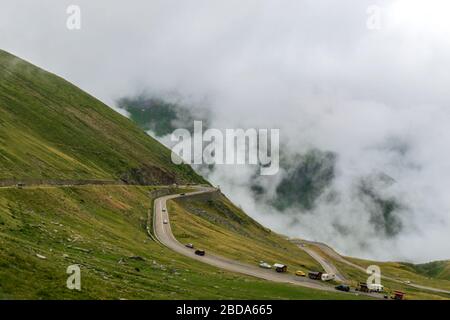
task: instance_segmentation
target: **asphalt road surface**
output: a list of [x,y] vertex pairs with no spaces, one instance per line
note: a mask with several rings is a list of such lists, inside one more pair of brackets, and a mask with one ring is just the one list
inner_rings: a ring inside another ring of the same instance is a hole
[[341,274],[331,261],[330,261],[323,257],[318,253],[309,247],[303,244],[299,244],[298,247],[307,253],[320,264],[327,274],[335,274],[336,277],[335,280],[341,282],[345,282],[346,278]]

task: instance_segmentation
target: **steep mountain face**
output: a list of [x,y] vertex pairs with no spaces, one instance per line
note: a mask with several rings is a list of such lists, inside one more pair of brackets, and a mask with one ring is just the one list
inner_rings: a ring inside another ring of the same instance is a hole
[[186,182],[205,183],[189,166],[177,166],[172,163],[169,150],[150,137],[131,121],[112,110],[101,102],[62,79],[30,64],[4,51],[0,51],[0,179],[93,179],[120,180],[132,184],[167,184],[175,182]]

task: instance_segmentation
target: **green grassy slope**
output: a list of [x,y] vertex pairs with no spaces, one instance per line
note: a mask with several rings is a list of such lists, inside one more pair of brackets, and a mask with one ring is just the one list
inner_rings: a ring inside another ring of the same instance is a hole
[[261,261],[265,261],[271,264],[278,263],[287,264],[289,272],[315,270],[322,270],[321,266],[307,254],[285,238],[265,228],[249,217],[240,209],[235,206],[225,197],[218,193],[214,193],[185,198],[180,198],[169,203],[169,208],[172,224],[172,229],[177,239],[184,243],[193,243],[196,247],[201,247],[210,252],[256,265]]
[[170,151],[148,136],[131,121],[117,113],[96,99],[64,80],[5,52],[0,50],[0,179],[25,179],[29,178],[58,179],[122,179],[131,183],[148,184],[166,184],[178,181],[204,182],[202,178],[195,174],[190,167],[173,165],[170,158]]
[[[405,299],[412,300],[431,300],[450,299],[450,295],[448,294],[429,291],[412,287],[400,282],[384,279],[382,278],[381,281],[389,295],[395,290],[399,290],[406,293]],[[404,271],[402,267],[397,266],[396,263],[389,263],[385,264],[376,262],[375,264],[379,266],[382,274],[400,280],[406,281],[406,279],[413,282],[413,283],[442,289],[446,289],[446,285],[438,282],[430,281],[427,279],[421,277],[414,273]],[[344,263],[335,261],[334,262],[338,269],[342,271],[346,276],[352,279],[352,284],[355,285],[360,282],[365,282],[368,276],[367,274]]]
[[[13,188],[0,188],[0,299],[233,299],[353,299],[358,297],[337,293],[330,293],[294,286],[269,282],[226,272],[179,255],[149,239],[145,229],[145,222],[150,203],[148,194],[152,187],[124,186],[79,186],[75,187],[32,187],[21,190]],[[66,289],[67,266],[78,263],[81,267],[81,292]],[[47,258],[42,260],[37,254]]]
[[[389,295],[395,290],[399,290],[406,293],[406,299],[450,299],[450,295],[445,293],[440,293],[412,287],[406,284],[407,281],[419,285],[446,290],[450,290],[450,282],[445,280],[429,278],[416,271],[408,263],[394,262],[384,262],[372,261],[348,257],[343,257],[348,261],[361,267],[366,268],[371,265],[375,265],[380,266],[381,274],[397,280],[393,281],[382,278],[382,283]],[[340,261],[335,259],[324,252],[317,246],[307,245],[320,255],[332,262],[343,275],[349,280],[348,283],[356,288],[360,282],[366,282],[368,275],[366,272]]]
[[432,278],[445,280],[450,282],[450,263],[449,259],[444,261],[435,261],[427,263],[421,264],[413,264],[411,265],[407,264],[408,267],[412,268],[413,271],[428,277]]
[[[430,274],[435,270],[428,270],[428,275],[424,269],[424,265],[416,265],[400,262],[377,262],[353,258],[349,258],[350,261],[365,268],[372,264],[376,264],[380,266],[383,274],[390,277],[403,281],[410,281],[416,284],[448,290],[450,290],[450,279],[442,277],[443,278]],[[435,261],[428,264],[428,267],[436,265]]]

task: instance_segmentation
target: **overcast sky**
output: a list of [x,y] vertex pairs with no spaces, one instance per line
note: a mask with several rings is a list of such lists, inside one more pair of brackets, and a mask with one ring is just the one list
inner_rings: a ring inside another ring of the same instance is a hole
[[[369,252],[352,245],[355,239],[339,238],[331,226],[317,226],[315,218],[305,217],[299,227],[291,228],[288,221],[266,208],[258,208],[249,195],[246,176],[223,170],[213,178],[223,184],[232,198],[244,206],[252,216],[278,230],[293,236],[303,236],[329,242],[345,253],[383,259],[403,259],[415,261],[450,258],[450,71],[450,2],[445,0],[404,0],[376,1],[357,0],[211,1],[140,0],[115,2],[103,0],[0,0],[0,47],[65,78],[112,106],[117,98],[147,90],[156,93],[176,92],[189,101],[201,101],[214,110],[214,125],[219,126],[281,128],[284,143],[292,150],[302,151],[312,147],[339,153],[339,178],[336,183],[343,191],[345,201],[337,208],[320,207],[315,214],[325,224],[333,216],[354,229],[354,238],[368,237],[373,230],[364,226],[367,217],[352,203],[350,188],[352,177],[383,170],[398,182],[391,192],[409,205],[409,212],[404,218],[405,231],[395,239],[373,239]],[[81,30],[66,29],[67,7],[73,4],[81,7]],[[407,153],[400,155],[387,146],[393,139],[406,147]]]

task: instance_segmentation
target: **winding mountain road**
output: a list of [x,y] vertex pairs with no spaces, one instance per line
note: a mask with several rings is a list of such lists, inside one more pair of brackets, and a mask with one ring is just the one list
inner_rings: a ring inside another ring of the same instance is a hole
[[348,280],[341,274],[331,261],[323,257],[318,253],[309,247],[307,245],[306,247],[303,243],[298,245],[299,248],[307,253],[322,266],[326,273],[330,274],[334,274],[336,277],[335,279],[340,282],[344,282]]
[[[281,283],[285,283],[297,285],[314,289],[336,292],[333,286],[325,284],[319,281],[312,280],[308,278],[282,273],[278,273],[270,269],[264,269],[227,258],[219,256],[206,252],[206,256],[199,256],[195,254],[195,250],[189,248],[179,242],[174,236],[171,229],[170,218],[167,207],[167,201],[182,197],[190,196],[217,191],[217,189],[209,187],[198,187],[198,191],[188,193],[184,195],[179,194],[163,196],[154,200],[153,221],[153,232],[158,242],[176,252],[193,259],[228,271],[247,275],[262,279]],[[379,297],[375,295],[368,294],[373,297]]]

